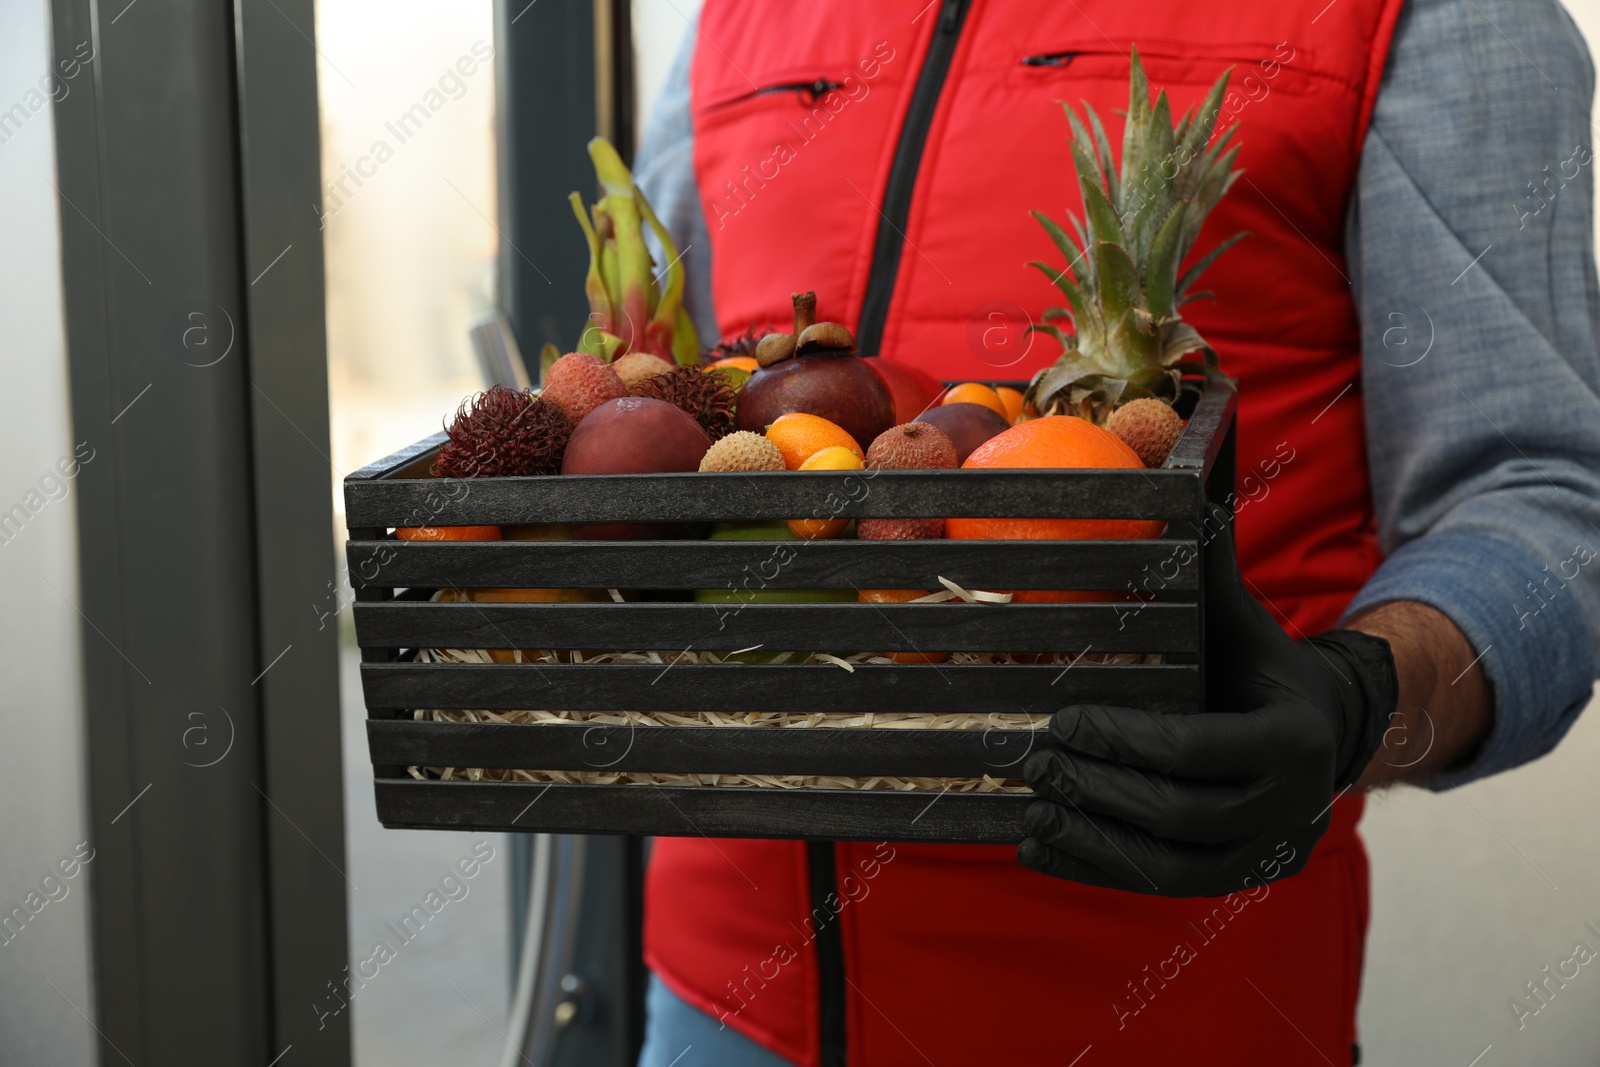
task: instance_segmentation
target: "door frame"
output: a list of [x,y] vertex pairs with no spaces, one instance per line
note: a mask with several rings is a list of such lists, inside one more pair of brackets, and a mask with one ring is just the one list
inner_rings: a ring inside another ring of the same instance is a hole
[[70,395],[75,433],[107,458],[84,466],[77,487],[90,815],[95,855],[91,899],[101,1063],[225,1062],[266,1067],[293,1048],[293,1065],[349,1065],[349,1013],[320,1017],[316,1007],[345,976],[347,938],[336,628],[320,616],[335,581],[329,468],[317,82],[313,0],[143,0],[50,0],[55,60],[91,53],[85,77],[54,106]]

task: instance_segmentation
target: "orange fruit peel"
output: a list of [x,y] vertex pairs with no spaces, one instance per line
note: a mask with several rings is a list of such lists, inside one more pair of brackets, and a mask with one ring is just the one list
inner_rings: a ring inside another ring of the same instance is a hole
[[972,382],[964,382],[956,385],[947,390],[939,402],[944,405],[959,403],[974,403],[990,408],[1010,422],[1013,418],[1008,412],[1006,404],[996,390],[984,384]]
[[499,526],[485,525],[447,526],[404,528],[397,528],[395,532],[397,539],[407,541],[497,541],[503,539]]
[[[858,450],[854,447],[852,438],[852,446],[835,445],[822,448],[803,461],[797,469],[801,470],[863,470],[864,466]],[[788,526],[792,533],[801,540],[812,540],[833,538],[839,536],[849,524],[850,519],[833,519],[812,518],[788,520]]]
[[1024,412],[1024,398],[1021,392],[1013,388],[1001,386],[994,389],[996,394],[1003,404],[1008,421],[1014,424],[1019,421]]
[[[970,469],[1145,469],[1137,454],[1119,438],[1084,419],[1071,416],[1048,416],[1025,421],[984,442],[970,454],[962,467]],[[945,536],[949,539],[1135,539],[1159,537],[1165,524],[1157,520],[1002,518],[947,518]]]
[[[855,454],[859,465],[862,458],[861,447],[852,435],[837,424],[819,416],[797,412],[782,415],[767,427],[765,436],[777,446],[788,470],[802,469],[802,464],[823,450],[835,447],[844,448]],[[847,468],[813,468],[818,469],[851,469]]]

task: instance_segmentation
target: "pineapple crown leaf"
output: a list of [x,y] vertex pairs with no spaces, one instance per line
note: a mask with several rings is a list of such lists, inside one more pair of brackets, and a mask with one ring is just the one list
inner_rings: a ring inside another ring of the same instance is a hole
[[1178,280],[1176,291],[1177,303],[1182,304],[1206,294],[1189,292],[1190,288],[1213,262],[1223,253],[1245,237],[1250,235],[1248,231],[1240,231],[1223,240],[1193,263]]
[[[1047,397],[1063,392],[1086,380],[1103,378],[1104,372],[1098,363],[1085,358],[1070,346],[1053,365],[1038,372],[1029,388],[1037,395]],[[1054,332],[1054,327],[1036,328],[1039,332]]]
[[1103,321],[1100,309],[1084,292],[1077,283],[1067,277],[1065,272],[1040,261],[1031,261],[1030,264],[1052,281],[1067,299],[1074,328],[1083,338],[1086,345],[1097,343],[1103,332]]
[[1110,241],[1098,241],[1094,249],[1094,254],[1099,282],[1098,292],[1100,304],[1109,323],[1115,323],[1144,305],[1144,293],[1137,266],[1125,248]]
[[1063,344],[1064,350],[1070,351],[1074,349],[1075,339],[1073,335],[1064,333],[1060,327],[1049,324],[1033,323],[1028,328],[1029,332],[1043,333],[1053,337]]
[[1166,324],[1162,331],[1162,341],[1159,365],[1163,367],[1171,367],[1183,361],[1183,357],[1193,352],[1200,351],[1208,354],[1206,362],[1213,362],[1214,354],[1199,333],[1192,325],[1180,321]]
[[[1182,128],[1177,138],[1178,147],[1190,158],[1203,151],[1206,145],[1211,141],[1216,119],[1220,114],[1220,106],[1233,70],[1230,65],[1221,75],[1198,108],[1186,113]],[[1232,137],[1232,128],[1224,133],[1224,137]]]
[[1082,112],[1062,101],[1070,130],[1069,144],[1083,208],[1081,215],[1068,210],[1065,227],[1038,210],[1032,213],[1068,263],[1060,268],[1038,261],[1031,263],[1064,294],[1067,306],[1049,309],[1045,317],[1070,325],[1070,333],[1055,325],[1036,328],[1061,340],[1065,352],[1056,365],[1036,375],[1028,394],[1042,412],[1062,409],[1101,419],[1117,401],[1137,394],[1176,396],[1185,375],[1215,367],[1216,356],[1196,330],[1179,319],[1178,308],[1201,295],[1190,291],[1203,272],[1245,234],[1235,234],[1200,256],[1186,271],[1182,269],[1209,213],[1238,179],[1236,125],[1218,133],[1217,126],[1232,67],[1220,76],[1200,103],[1176,118],[1165,90],[1153,93],[1137,48],[1130,58],[1129,100],[1118,166],[1100,116],[1086,100]]
[[1037,269],[1049,279],[1067,299],[1075,317],[1086,314],[1087,298],[1076,281],[1068,276],[1066,271],[1055,267],[1042,261],[1029,261],[1028,265]]
[[1153,302],[1145,309],[1157,320],[1174,317],[1187,289],[1177,278],[1177,269],[1197,238],[1205,217],[1239,176],[1233,167],[1238,147],[1229,147],[1233,127],[1209,144],[1230,70],[1221,75],[1199,107],[1190,109],[1175,126],[1166,92],[1158,92],[1152,105],[1141,60],[1134,50],[1121,172],[1114,166],[1104,128],[1093,106],[1084,101],[1085,122],[1063,101],[1071,130],[1071,147],[1083,202],[1085,226],[1070,211],[1067,216],[1079,238],[1076,244],[1067,240],[1064,229],[1039,211],[1033,213],[1069,262],[1068,270],[1091,294],[1100,292],[1097,257],[1086,253],[1095,244],[1104,240],[1124,246]]
[[1178,297],[1176,282],[1177,259],[1180,254],[1180,241],[1190,201],[1179,201],[1166,215],[1153,238],[1145,270],[1146,294],[1150,314],[1159,321],[1175,317]]
[[1029,213],[1040,223],[1064,257],[1068,260],[1067,271],[1074,271],[1084,254],[1079,243],[1073,242],[1059,224],[1041,211],[1035,210]]
[[1100,118],[1086,100],[1082,102],[1092,130],[1098,160],[1103,173],[1108,175],[1116,173],[1115,164],[1106,132]]
[[1085,209],[1088,236],[1092,243],[1107,242],[1122,244],[1126,243],[1122,222],[1100,185],[1084,177],[1080,183]]
[[[1117,190],[1115,182],[1107,182],[1106,175],[1115,173],[1114,165],[1107,154],[1101,154],[1101,149],[1070,105],[1063,101],[1058,101],[1066,114],[1072,134],[1072,152],[1076,172],[1081,180],[1090,180],[1106,189],[1115,207]],[[1086,111],[1093,116],[1093,110],[1085,103]]]

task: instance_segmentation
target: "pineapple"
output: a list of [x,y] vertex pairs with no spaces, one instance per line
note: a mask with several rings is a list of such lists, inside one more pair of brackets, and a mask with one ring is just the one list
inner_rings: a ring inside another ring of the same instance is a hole
[[1043,211],[1032,212],[1068,261],[1066,268],[1032,261],[1065,295],[1068,306],[1048,309],[1033,330],[1055,337],[1065,350],[1053,365],[1034,375],[1026,397],[1041,414],[1075,414],[1102,425],[1119,403],[1150,396],[1171,404],[1178,398],[1185,374],[1218,375],[1216,353],[1177,310],[1188,301],[1212,294],[1189,290],[1210,263],[1246,234],[1232,235],[1179,273],[1207,215],[1242,172],[1233,168],[1239,148],[1229,146],[1235,127],[1210,143],[1231,68],[1218,79],[1197,112],[1191,111],[1174,127],[1166,92],[1159,93],[1152,108],[1147,78],[1136,48],[1131,59],[1130,96],[1119,174],[1103,126],[1092,106],[1084,105],[1088,126],[1063,102],[1073,135],[1073,153],[1086,221],[1068,216],[1076,241]]

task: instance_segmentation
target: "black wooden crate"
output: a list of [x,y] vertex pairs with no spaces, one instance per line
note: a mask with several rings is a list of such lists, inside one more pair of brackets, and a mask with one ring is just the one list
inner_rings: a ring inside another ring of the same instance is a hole
[[[1019,841],[1027,793],[531,783],[418,780],[407,767],[921,777],[1016,777],[1037,734],[1027,730],[621,726],[421,722],[410,709],[859,712],[1051,712],[1065,703],[1089,701],[1198,710],[1202,699],[1201,530],[1205,499],[1231,495],[1234,390],[1218,382],[1204,391],[1164,468],[1145,471],[915,471],[617,475],[447,480],[428,475],[440,433],[346,478],[349,568],[380,820],[389,827],[553,832],[1002,843]],[[390,530],[401,526],[643,521],[733,521],[810,517],[841,517],[1022,516],[1166,520],[1165,538],[1145,541],[584,541],[400,542]],[[768,588],[937,588],[936,575],[970,589],[1159,589],[1157,600],[1131,611],[1129,603],[953,604],[431,603],[433,590],[453,587],[722,588],[770,560],[775,547],[793,549],[792,559],[762,579]],[[414,662],[418,648],[500,649],[738,650],[759,644],[771,650],[1098,652],[1163,653],[1161,665],[859,665],[852,673],[833,665],[454,664]]]

